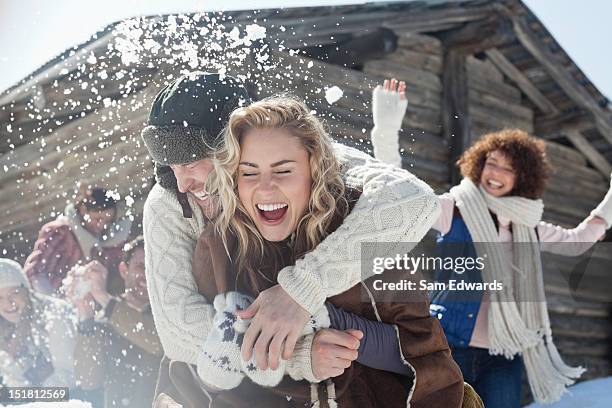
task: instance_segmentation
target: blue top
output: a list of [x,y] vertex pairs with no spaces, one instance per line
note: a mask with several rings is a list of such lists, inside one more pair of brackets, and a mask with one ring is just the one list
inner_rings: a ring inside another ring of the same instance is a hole
[[[439,319],[445,333],[450,346],[456,348],[467,348],[470,342],[484,293],[482,290],[474,290],[466,291],[450,290],[447,285],[446,289],[430,292],[430,313]],[[477,258],[477,253],[471,235],[462,217],[454,215],[449,233],[439,236],[437,242],[438,256],[444,258],[449,257],[453,258],[466,257]],[[443,282],[447,283],[451,280],[470,282],[482,282],[482,274],[477,268],[467,269],[462,273],[451,270],[436,270],[435,277],[436,282]]]

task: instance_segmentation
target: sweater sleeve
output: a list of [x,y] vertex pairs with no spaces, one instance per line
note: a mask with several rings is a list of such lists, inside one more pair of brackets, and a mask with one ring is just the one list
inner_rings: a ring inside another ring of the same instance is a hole
[[578,256],[585,252],[605,234],[607,226],[605,221],[601,218],[589,216],[574,228],[568,229],[550,223],[540,222],[537,227],[538,234],[542,251],[563,255],[572,256]]
[[453,198],[448,192],[439,196],[441,210],[440,215],[432,227],[434,229],[439,232],[443,235],[447,234],[451,229],[454,212],[455,203]]
[[214,309],[199,292],[192,275],[192,256],[199,233],[204,223],[195,212],[193,219],[184,219],[180,205],[174,194],[157,185],[150,192],[144,207],[143,221],[145,242],[145,261],[148,290],[156,328],[165,353],[170,359],[195,364],[202,345],[207,336],[212,324]]
[[370,320],[362,316],[349,312],[337,307],[327,301],[325,305],[329,313],[331,323],[330,327],[339,330],[345,330],[352,329],[362,331],[364,335],[359,345],[357,362],[371,368],[387,371],[403,375],[410,375],[412,372],[410,368],[402,362],[401,353],[395,329],[393,325],[382,322]]
[[346,186],[361,190],[362,194],[351,212],[345,219],[342,225],[302,259],[298,260],[293,268],[287,267],[279,272],[278,282],[292,298],[313,315],[323,306],[326,298],[343,292],[370,276],[372,272],[361,274],[361,244],[369,242],[386,242],[389,253],[394,253],[397,246],[401,243],[404,250],[412,249],[407,243],[415,245],[420,241],[440,215],[440,205],[437,197],[428,185],[409,172],[383,163],[355,149],[336,144],[336,153],[343,167],[343,174]]

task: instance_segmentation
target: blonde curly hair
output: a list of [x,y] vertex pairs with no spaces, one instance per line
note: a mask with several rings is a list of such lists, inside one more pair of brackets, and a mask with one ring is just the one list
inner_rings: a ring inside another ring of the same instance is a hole
[[207,181],[207,191],[218,197],[221,212],[214,222],[229,254],[229,233],[233,234],[238,240],[238,257],[234,261],[240,271],[244,270],[250,273],[258,273],[262,260],[276,257],[275,244],[265,240],[239,199],[237,188],[237,176],[241,153],[241,142],[250,129],[280,128],[285,129],[300,141],[308,153],[312,183],[307,212],[299,220],[293,239],[292,250],[295,259],[314,249],[327,236],[327,230],[334,216],[340,213],[344,216],[348,210],[348,204],[344,196],[345,188],[340,172],[340,165],[333,152],[332,141],[323,124],[307,107],[301,100],[288,95],[276,95],[235,110],[231,115],[223,136],[223,141],[214,158],[214,169]]

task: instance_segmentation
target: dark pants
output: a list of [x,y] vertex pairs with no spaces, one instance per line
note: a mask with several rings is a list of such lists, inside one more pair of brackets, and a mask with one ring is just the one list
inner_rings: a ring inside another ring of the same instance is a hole
[[513,360],[509,360],[502,356],[491,356],[487,349],[469,347],[465,349],[453,349],[452,353],[464,376],[464,380],[472,386],[482,399],[486,408],[520,408],[521,392],[521,382],[523,363],[520,357],[516,356]]

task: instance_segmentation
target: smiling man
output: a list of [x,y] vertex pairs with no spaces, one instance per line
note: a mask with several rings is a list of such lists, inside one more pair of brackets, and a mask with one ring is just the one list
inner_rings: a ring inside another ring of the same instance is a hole
[[[233,110],[251,101],[245,88],[231,77],[220,78],[218,74],[194,73],[179,78],[161,91],[153,103],[147,126],[141,134],[155,164],[157,184],[148,195],[144,210],[144,230],[146,250],[146,267],[151,305],[159,335],[168,359],[194,364],[212,325],[214,310],[210,300],[200,294],[192,273],[191,262],[197,240],[215,213],[216,198],[206,194],[205,185],[212,168],[211,158],[215,152],[222,132]],[[280,271],[278,277],[279,284],[263,292],[240,317],[253,319],[243,341],[243,357],[248,361],[254,348],[259,361],[267,362],[260,368],[277,367],[280,356],[290,359],[298,338],[310,316],[322,307],[326,298],[344,292],[363,279],[359,261],[360,243],[373,240],[419,242],[439,214],[439,204],[431,188],[408,172],[386,165],[359,151],[336,143],[333,150],[341,164],[346,185],[363,191],[361,197],[341,227],[325,239],[317,248],[295,264]],[[392,217],[397,228],[383,229],[380,217]],[[269,214],[282,209],[267,206],[278,203],[266,202],[261,210]]]

